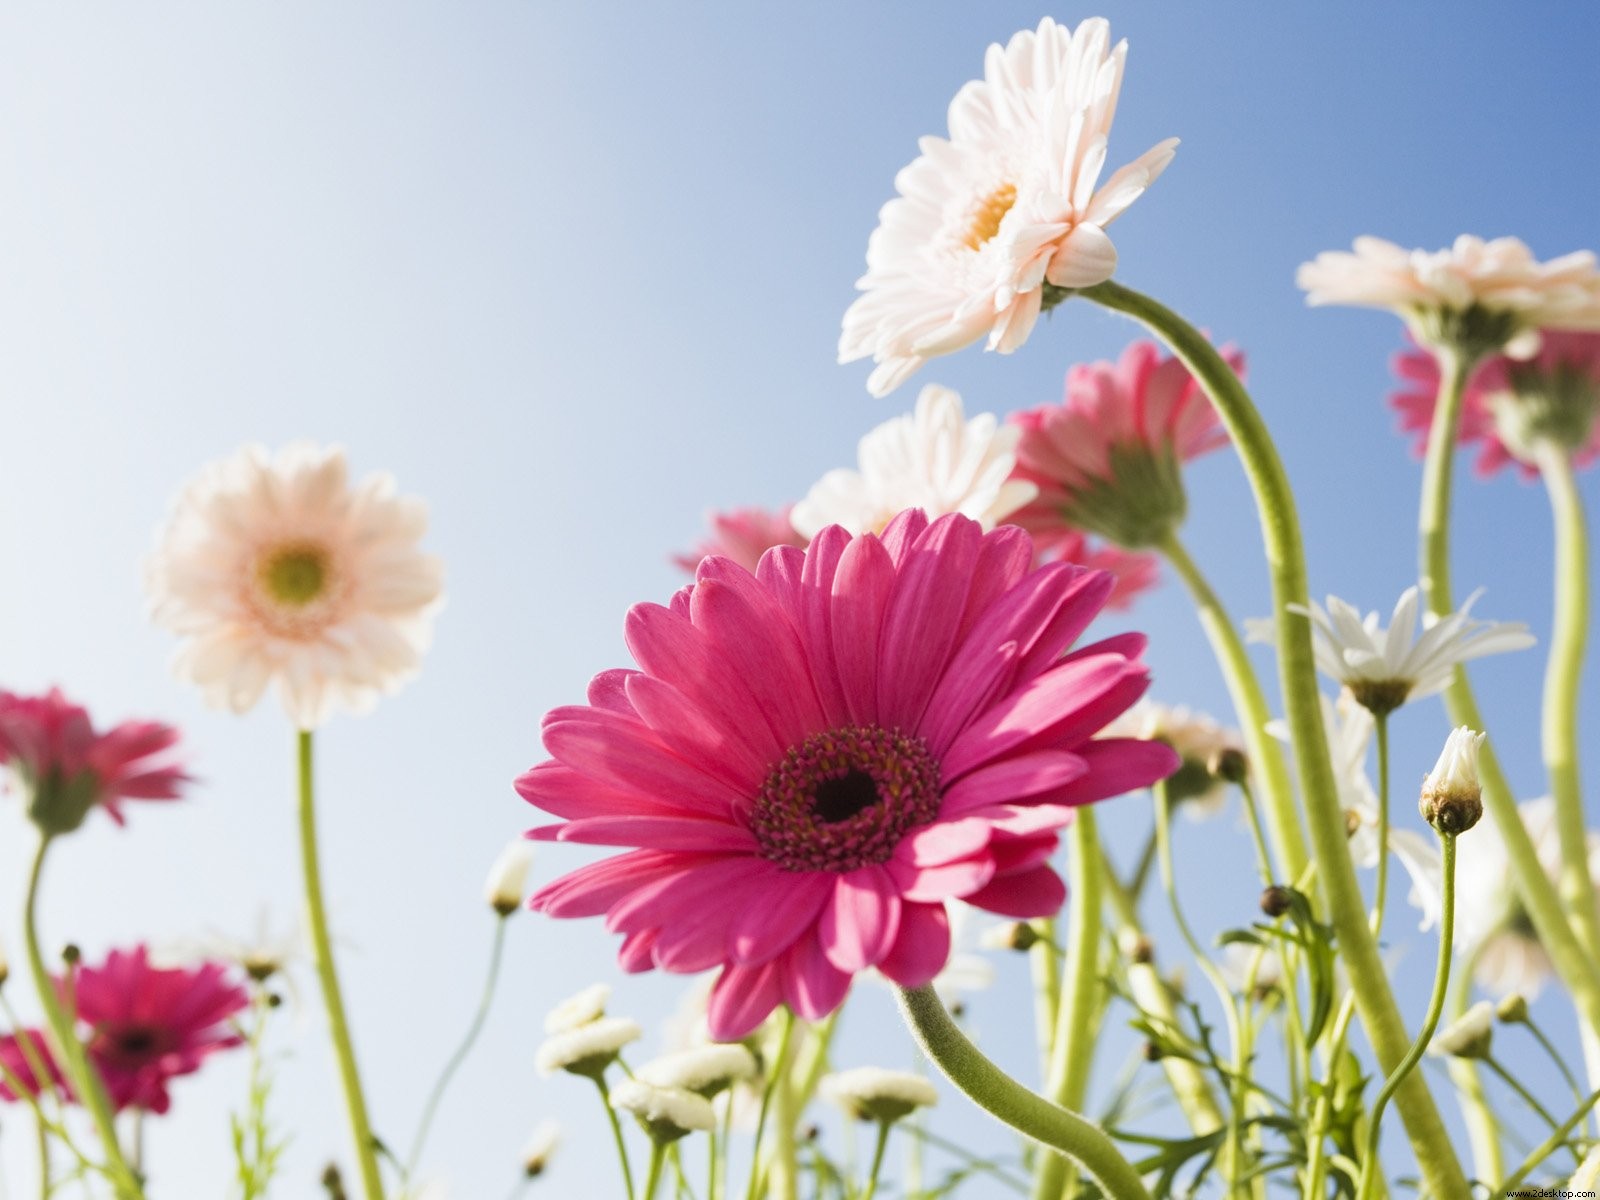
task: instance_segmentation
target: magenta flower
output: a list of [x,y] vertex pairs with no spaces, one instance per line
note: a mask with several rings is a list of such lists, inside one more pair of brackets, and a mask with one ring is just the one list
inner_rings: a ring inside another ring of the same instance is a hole
[[702,559],[710,555],[719,555],[731,559],[753,573],[762,554],[774,546],[806,547],[807,539],[795,530],[790,520],[790,512],[793,506],[789,505],[777,512],[755,507],[746,507],[724,512],[711,512],[706,516],[710,534],[688,553],[672,556],[674,564],[692,575]]
[[[72,1098],[61,1073],[49,1049],[43,1031],[36,1029],[24,1029],[0,1038],[0,1085],[0,1099],[13,1102],[23,1098],[12,1085],[13,1079],[28,1097],[37,1097],[43,1091],[58,1090],[63,1097]],[[35,1062],[48,1076],[48,1080],[41,1080],[35,1068]]]
[[[1040,538],[1054,537],[1063,525],[1096,533],[1123,547],[1135,549],[1159,544],[1185,518],[1186,500],[1181,478],[1181,464],[1227,443],[1227,434],[1209,400],[1181,361],[1163,356],[1155,342],[1133,342],[1117,361],[1074,365],[1067,374],[1064,402],[1013,414],[1007,419],[1022,428],[1013,478],[1036,484],[1038,497],[1008,518]],[[1226,346],[1220,353],[1236,373],[1243,374],[1243,356]]]
[[976,521],[952,513],[933,522],[916,509],[896,516],[880,537],[827,526],[805,551],[780,546],[764,556],[754,576],[726,558],[710,557],[668,607],[640,603],[629,612],[624,635],[639,669],[604,671],[589,687],[589,704],[555,709],[543,721],[543,744],[552,757],[516,781],[523,798],[566,821],[532,830],[533,838],[635,848],[578,870],[537,891],[529,905],[557,917],[607,916],[625,969],[694,972],[721,967],[707,1010],[712,1036],[729,1041],[750,1032],[781,1002],[813,1020],[838,1008],[855,973],[873,966],[905,987],[923,986],[944,966],[951,944],[945,901],[956,898],[1010,917],[1035,917],[1058,911],[1065,887],[1048,862],[1073,807],[1150,784],[1178,765],[1168,747],[1092,736],[1147,689],[1141,634],[1120,635],[1067,653],[1113,589],[1110,575],[1061,563],[1030,571],[1031,541],[1014,526],[984,534]]
[[[1525,479],[1538,476],[1536,461],[1540,441],[1547,440],[1570,452],[1575,466],[1585,466],[1600,455],[1600,333],[1543,330],[1537,355],[1524,361],[1497,354],[1483,359],[1467,384],[1457,436],[1458,444],[1478,447],[1474,473],[1486,478],[1514,463]],[[1389,398],[1404,432],[1415,434],[1414,452],[1419,458],[1425,455],[1440,382],[1439,367],[1433,355],[1412,341],[1391,360],[1402,387]]]
[[122,800],[172,800],[189,779],[168,754],[180,736],[175,728],[157,722],[127,721],[104,733],[96,732],[85,709],[66,700],[58,688],[41,697],[28,697],[0,691],[0,762],[9,766],[25,793],[30,817],[50,835],[77,829],[90,809],[101,805],[118,824],[125,822],[119,806]]
[[248,993],[229,978],[227,967],[209,961],[190,968],[161,968],[150,965],[144,944],[130,951],[112,950],[101,967],[78,967],[70,983],[58,981],[64,1002],[75,1006],[79,1021],[90,1028],[85,1039],[90,1058],[100,1073],[115,1109],[136,1108],[164,1114],[171,1105],[167,1085],[173,1078],[195,1072],[210,1054],[241,1044],[243,1040],[229,1019],[250,1005]]

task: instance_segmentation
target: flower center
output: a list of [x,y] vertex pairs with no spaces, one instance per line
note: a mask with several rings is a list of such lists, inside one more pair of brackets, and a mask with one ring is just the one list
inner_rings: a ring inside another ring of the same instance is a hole
[[290,544],[276,549],[261,562],[258,572],[261,585],[271,598],[281,604],[297,608],[303,607],[318,598],[326,587],[328,574],[326,553],[321,547],[308,544]]
[[941,799],[938,765],[921,739],[873,726],[849,726],[814,735],[790,750],[768,778],[756,798],[751,823],[763,856],[790,871],[847,871],[888,860],[906,831],[935,819]]
[[102,1026],[96,1039],[98,1047],[112,1061],[126,1069],[136,1069],[165,1053],[171,1042],[170,1034],[164,1029],[141,1025]]
[[977,202],[971,212],[968,227],[963,243],[975,252],[996,236],[1004,218],[1016,202],[1017,190],[1014,184],[1007,182],[997,187]]

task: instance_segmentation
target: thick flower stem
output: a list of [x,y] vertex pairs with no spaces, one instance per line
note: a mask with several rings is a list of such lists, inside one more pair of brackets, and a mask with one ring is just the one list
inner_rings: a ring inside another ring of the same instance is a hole
[[[1304,554],[1293,496],[1270,435],[1240,381],[1203,335],[1168,308],[1110,280],[1080,293],[1096,302],[1135,318],[1158,334],[1197,376],[1229,431],[1255,496],[1272,579],[1282,689],[1321,887],[1340,950],[1356,992],[1361,1019],[1383,1069],[1389,1070],[1404,1057],[1409,1043],[1376,942],[1368,928],[1366,908],[1352,860],[1323,725],[1308,618],[1288,608],[1308,604]],[[1395,1095],[1427,1190],[1438,1197],[1467,1195],[1466,1180],[1433,1100],[1421,1076],[1411,1076]],[[1269,795],[1269,817],[1275,830],[1288,821]],[[1280,853],[1280,865],[1294,875],[1302,859]]]
[[[1069,835],[1069,875],[1075,886],[1065,969],[1047,1083],[1048,1096],[1064,1109],[1075,1110],[1083,1108],[1097,1034],[1096,1022],[1101,984],[1099,965],[1102,928],[1102,862],[1094,813],[1089,806],[1077,808]],[[1068,1191],[1069,1162],[1060,1155],[1040,1155],[1032,1194],[1036,1200],[1055,1200]]]
[[384,1192],[363,1091],[361,1086],[342,995],[334,961],[323,896],[316,827],[312,732],[303,730],[297,733],[298,818],[307,915],[315,966],[323,998],[356,1155],[366,1200],[383,1200]]
[[[1549,880],[1518,811],[1515,800],[1490,741],[1480,748],[1479,767],[1484,803],[1503,839],[1518,895],[1591,1035],[1600,1036],[1600,964],[1594,948],[1584,946],[1554,885]],[[1436,351],[1442,378],[1425,458],[1419,521],[1420,573],[1424,596],[1431,612],[1442,615],[1453,610],[1450,576],[1449,517],[1455,442],[1467,381],[1475,363],[1456,352],[1444,348]],[[1486,730],[1464,668],[1457,667],[1444,696],[1452,724]]]
[[1561,853],[1560,896],[1577,921],[1579,932],[1591,956],[1600,957],[1600,927],[1597,923],[1596,896],[1588,862],[1588,848],[1580,780],[1578,710],[1580,688],[1590,614],[1588,541],[1586,519],[1568,451],[1548,444],[1538,462],[1550,497],[1555,535],[1555,599],[1550,650],[1544,688],[1541,744],[1555,806]]
[[[32,862],[26,894],[24,919],[26,950],[33,981],[45,1014],[51,1048],[74,1092],[89,1111],[106,1160],[105,1169],[121,1200],[143,1200],[144,1192],[138,1177],[124,1158],[117,1136],[112,1109],[104,1084],[73,1029],[73,1023],[61,1006],[56,986],[44,962],[37,933],[36,907],[45,857],[53,838],[42,834]],[[35,1078],[46,1080],[49,1074],[38,1074]]]
[[1266,801],[1267,819],[1276,854],[1288,880],[1297,877],[1306,864],[1307,855],[1282,747],[1265,731],[1272,714],[1237,627],[1203,574],[1174,531],[1158,547],[1190,591],[1200,621],[1222,671],[1241,726],[1252,768],[1263,779],[1262,795]]
[[952,1083],[994,1117],[1027,1136],[1074,1159],[1097,1180],[1109,1200],[1150,1200],[1138,1171],[1121,1155],[1106,1134],[1079,1115],[1057,1106],[1023,1087],[984,1056],[962,1033],[930,985],[915,989],[902,989],[899,994],[903,1014],[922,1048]]

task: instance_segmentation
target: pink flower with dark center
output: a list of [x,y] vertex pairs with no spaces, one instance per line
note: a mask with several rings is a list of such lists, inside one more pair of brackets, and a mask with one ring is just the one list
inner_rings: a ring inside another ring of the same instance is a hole
[[96,732],[85,709],[69,702],[57,688],[40,697],[28,697],[0,691],[0,762],[10,767],[26,796],[30,817],[51,833],[67,832],[78,827],[91,808],[101,805],[118,825],[124,822],[119,803],[124,800],[172,800],[190,778],[176,765],[170,752],[180,737],[174,727],[156,722],[126,721],[104,733]]
[[708,514],[709,535],[689,553],[672,556],[674,564],[692,574],[702,559],[710,555],[717,555],[731,559],[753,573],[762,554],[774,546],[806,547],[807,539],[795,530],[790,520],[791,504],[776,512],[756,507],[748,507]]
[[[1009,518],[1038,537],[1054,537],[1063,525],[1096,533],[1127,549],[1156,545],[1182,521],[1187,509],[1180,468],[1185,462],[1224,445],[1228,436],[1208,398],[1181,360],[1164,356],[1153,341],[1132,343],[1117,361],[1074,365],[1067,375],[1064,402],[1013,414],[1007,419],[1022,428],[1014,477],[1037,485],[1039,496]],[[1237,374],[1243,372],[1243,355],[1226,346],[1220,353]]]
[[13,1083],[20,1085],[25,1095],[36,1098],[43,1091],[55,1090],[68,1100],[72,1099],[59,1068],[50,1052],[43,1031],[35,1029],[24,1029],[0,1038],[0,1099],[14,1102],[22,1099]]
[[[1477,446],[1474,474],[1485,478],[1514,463],[1524,478],[1536,478],[1539,443],[1549,441],[1571,453],[1574,465],[1585,466],[1600,455],[1600,333],[1541,330],[1539,352],[1527,361],[1496,354],[1482,360],[1467,384],[1457,436],[1458,444]],[[1415,434],[1414,452],[1418,458],[1425,456],[1440,383],[1440,371],[1433,355],[1408,338],[1409,345],[1393,357],[1392,366],[1402,388],[1389,397],[1404,432]]]
[[132,1107],[163,1114],[171,1107],[167,1086],[172,1078],[195,1072],[212,1053],[242,1044],[243,1039],[229,1020],[249,1005],[249,996],[219,963],[203,962],[193,968],[159,968],[149,964],[146,946],[138,945],[132,951],[112,950],[101,967],[80,966],[70,982],[58,981],[65,1002],[75,1005],[79,1021],[90,1029],[85,1038],[89,1055],[104,1081],[116,1110]]
[[1159,584],[1159,559],[1148,553],[1127,551],[1107,543],[1097,542],[1082,532],[1059,523],[1033,534],[1037,563],[1063,562],[1108,572],[1113,578],[1115,584],[1105,603],[1106,610],[1127,611],[1139,595]]
[[983,533],[977,521],[953,513],[934,521],[912,509],[893,519],[880,537],[827,526],[805,551],[785,546],[767,552],[754,575],[725,558],[710,557],[669,605],[639,604],[629,613],[624,634],[638,668],[603,672],[589,686],[589,704],[554,709],[542,725],[551,758],[516,781],[523,798],[566,821],[533,830],[534,838],[634,848],[569,874],[535,893],[530,906],[560,918],[606,915],[625,969],[691,973],[721,967],[707,1010],[713,1037],[741,1038],[783,1002],[810,1020],[837,1009],[855,973],[874,966],[905,987],[927,984],[951,950],[945,902],[956,897],[1003,915],[1025,918],[1056,912],[1066,893],[1048,861],[1075,806],[1146,786],[1178,765],[1168,747],[1092,736],[1146,690],[1142,635],[1126,634],[1069,652],[1114,587],[1110,575],[1061,563],[1033,570],[1031,540],[1014,526]]

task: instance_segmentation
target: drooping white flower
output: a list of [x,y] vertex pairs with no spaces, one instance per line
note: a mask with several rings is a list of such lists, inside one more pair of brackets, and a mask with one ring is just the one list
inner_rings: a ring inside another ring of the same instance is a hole
[[912,1073],[873,1067],[861,1067],[827,1075],[820,1081],[819,1090],[822,1095],[841,1107],[848,1115],[857,1120],[890,1122],[898,1120],[919,1108],[937,1104],[937,1090],[928,1079]]
[[921,391],[914,411],[880,424],[859,441],[857,470],[838,468],[827,473],[793,509],[790,518],[797,532],[810,539],[828,525],[839,524],[853,534],[881,531],[891,518],[906,508],[922,508],[930,518],[957,512],[979,521],[987,531],[1034,497],[1036,485],[1010,478],[1015,462],[1014,451],[1021,431],[985,413],[966,420],[959,394],[931,384]]
[[560,1144],[561,1127],[553,1121],[545,1120],[537,1125],[522,1149],[522,1165],[525,1178],[531,1179],[543,1175]]
[[[1416,586],[1402,592],[1387,629],[1380,627],[1377,612],[1366,615],[1336,596],[1328,596],[1326,609],[1312,601],[1309,609],[1293,608],[1312,618],[1313,646],[1318,669],[1350,689],[1358,701],[1374,712],[1385,713],[1410,700],[1441,692],[1450,682],[1455,666],[1484,656],[1530,647],[1535,641],[1524,623],[1473,620],[1469,611],[1482,592],[1474,592],[1459,611],[1440,617],[1424,612],[1420,637],[1414,632],[1420,605]],[[1271,623],[1250,622],[1251,639],[1271,638]]]
[[520,908],[526,896],[527,880],[534,857],[533,844],[525,838],[519,837],[508,843],[494,861],[485,882],[484,889],[485,900],[496,913],[504,917]]
[[1182,705],[1170,706],[1142,698],[1138,702],[1105,728],[1099,736],[1163,741],[1173,748],[1183,760],[1179,770],[1166,781],[1170,794],[1180,810],[1197,820],[1217,815],[1226,806],[1227,782],[1211,772],[1213,758],[1223,751],[1242,751],[1242,739],[1237,731],[1225,727],[1206,714]]
[[856,284],[862,292],[845,315],[839,347],[841,363],[871,356],[876,364],[867,387],[880,397],[899,385],[928,359],[987,338],[989,348],[1009,353],[1025,341],[1041,310],[1046,283],[1059,289],[1084,288],[1112,277],[1117,254],[1105,230],[1159,176],[1174,156],[1177,139],[1163,141],[1100,183],[1126,59],[1126,42],[1111,47],[1109,25],[1101,18],[1085,20],[1074,31],[1045,17],[1036,31],[1019,31],[1004,48],[993,44],[986,54],[984,79],[967,83],[949,105],[949,138],[923,137],[918,158],[896,175],[897,197],[884,206],[868,245],[866,274]]
[[1429,1048],[1434,1055],[1468,1058],[1483,1058],[1488,1054],[1493,1035],[1494,1007],[1489,1001],[1478,1001],[1461,1016],[1436,1034]]
[[352,488],[342,450],[297,443],[272,456],[254,445],[206,468],[181,494],[146,569],[153,619],[185,639],[174,664],[178,676],[200,686],[209,704],[237,712],[249,710],[274,680],[286,710],[299,729],[311,729],[323,722],[335,704],[362,712],[417,671],[431,634],[432,619],[442,596],[441,563],[417,548],[426,525],[426,509],[418,499],[397,497],[392,477],[378,473]]
[[546,1034],[554,1035],[575,1029],[603,1018],[612,993],[610,985],[603,983],[595,983],[559,1003],[547,1015],[544,1021],[544,1030]]
[[1439,251],[1407,250],[1377,237],[1356,238],[1352,252],[1328,251],[1300,267],[1296,279],[1311,305],[1331,304],[1389,308],[1405,318],[1420,341],[1432,343],[1467,340],[1482,352],[1504,349],[1515,357],[1527,357],[1538,350],[1538,329],[1600,329],[1600,275],[1593,252],[1580,251],[1540,264],[1517,238],[1484,239],[1462,234],[1451,247]]
[[715,1130],[717,1124],[715,1111],[709,1101],[702,1096],[682,1088],[657,1086],[641,1079],[628,1079],[617,1084],[610,1092],[611,1103],[615,1108],[633,1114],[655,1140],[665,1142],[677,1140],[691,1132]]
[[742,1043],[705,1045],[672,1052],[643,1065],[636,1073],[637,1079],[661,1087],[684,1089],[711,1098],[731,1084],[755,1078],[759,1067],[754,1055]]
[[642,1031],[638,1023],[628,1018],[604,1017],[548,1037],[537,1049],[535,1063],[541,1075],[552,1075],[561,1070],[577,1074],[594,1075],[615,1059],[623,1047],[642,1037]]

